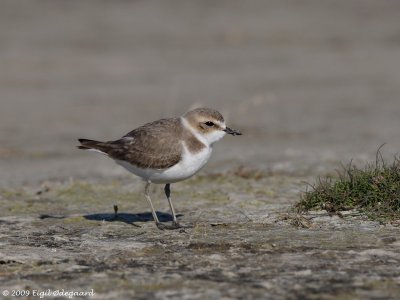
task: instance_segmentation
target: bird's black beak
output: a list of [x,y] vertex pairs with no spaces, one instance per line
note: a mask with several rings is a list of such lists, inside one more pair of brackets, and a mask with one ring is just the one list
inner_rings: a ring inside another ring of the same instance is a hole
[[242,133],[240,131],[227,127],[223,130],[228,134],[230,134],[234,136],[237,135],[242,135]]

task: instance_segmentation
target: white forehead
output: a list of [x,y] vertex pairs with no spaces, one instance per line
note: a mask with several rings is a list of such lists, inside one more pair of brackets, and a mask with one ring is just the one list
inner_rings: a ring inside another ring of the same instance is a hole
[[226,126],[225,122],[222,122],[218,120],[213,121],[223,129],[227,128],[226,127]]

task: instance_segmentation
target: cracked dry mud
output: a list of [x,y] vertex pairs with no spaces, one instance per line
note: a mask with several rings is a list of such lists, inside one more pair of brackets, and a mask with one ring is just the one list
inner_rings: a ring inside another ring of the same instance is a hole
[[[1,191],[0,243],[1,285],[10,289],[51,290],[60,289],[80,291],[94,289],[96,299],[123,298],[148,299],[249,299],[262,298],[285,299],[395,299],[400,293],[400,277],[399,228],[365,220],[362,216],[345,215],[343,219],[320,211],[301,216],[290,210],[304,184],[298,177],[275,174],[253,177],[243,176],[243,171],[205,176],[199,176],[172,187],[180,222],[188,227],[183,230],[161,231],[156,228],[141,193],[142,185],[137,181],[132,184],[74,181],[64,183],[48,182],[39,189],[30,188]],[[167,201],[163,198],[162,187],[153,188],[153,198],[161,220],[170,222]],[[119,205],[119,214],[114,216],[113,205]]]

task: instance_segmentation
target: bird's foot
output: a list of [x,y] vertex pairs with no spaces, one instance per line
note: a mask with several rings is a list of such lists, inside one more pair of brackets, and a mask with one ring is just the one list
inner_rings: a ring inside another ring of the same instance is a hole
[[163,230],[167,229],[167,225],[163,224],[164,223],[157,222],[156,225],[159,230]]
[[180,229],[184,228],[184,227],[180,225],[177,221],[173,221],[171,225],[167,225],[163,223],[156,223],[157,228],[161,230],[173,230]]
[[182,224],[181,226],[180,223],[177,221],[173,221],[171,227],[171,229],[179,229],[183,228]]

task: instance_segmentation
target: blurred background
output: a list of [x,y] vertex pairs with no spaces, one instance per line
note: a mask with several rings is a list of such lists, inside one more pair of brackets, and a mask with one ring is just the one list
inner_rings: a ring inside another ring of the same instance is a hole
[[0,7],[0,184],[5,186],[36,183],[47,179],[96,178],[129,175],[104,157],[76,150],[77,138],[115,139],[146,122],[165,117],[178,116],[194,106],[209,106],[222,111],[230,126],[245,132],[241,137],[227,137],[217,145],[208,171],[243,165],[275,171],[321,173],[342,161],[353,159],[368,160],[374,158],[375,152],[382,143],[387,143],[383,151],[389,158],[400,150],[400,2],[395,0],[345,0],[197,1],[184,0],[164,1],[74,1],[66,0],[36,1],[2,0]]

